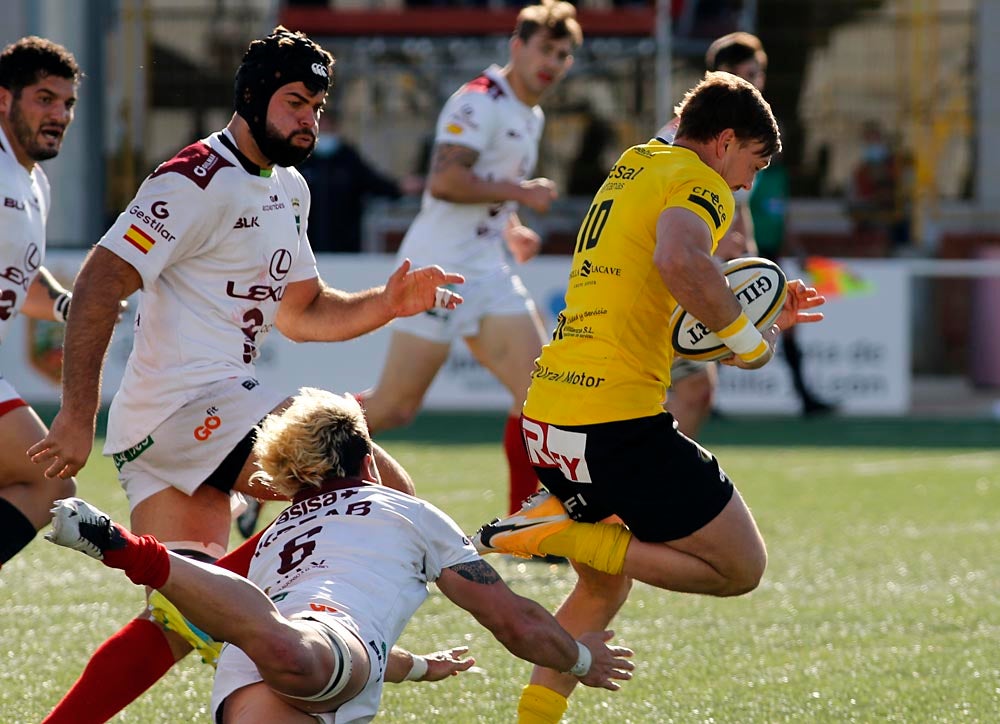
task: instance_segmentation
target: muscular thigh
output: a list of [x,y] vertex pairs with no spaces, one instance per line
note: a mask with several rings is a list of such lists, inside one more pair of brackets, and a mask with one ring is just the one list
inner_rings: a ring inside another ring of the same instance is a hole
[[649,417],[597,425],[557,428],[524,419],[527,444],[541,482],[564,502],[571,516],[578,520],[594,522],[616,514],[641,541],[664,542],[683,538],[702,528],[721,513],[733,495],[734,488],[712,453],[676,431],[672,416],[666,413]]
[[476,359],[510,390],[516,402],[523,403],[534,365],[544,343],[544,333],[536,312],[504,315],[490,315],[482,320],[477,335],[466,338],[466,342]]
[[44,467],[31,462],[25,452],[28,447],[36,443],[46,435],[46,428],[32,408],[23,404],[0,415],[0,494],[20,508],[37,528],[49,521],[51,504],[54,499],[71,495],[74,491],[74,481],[45,478]]

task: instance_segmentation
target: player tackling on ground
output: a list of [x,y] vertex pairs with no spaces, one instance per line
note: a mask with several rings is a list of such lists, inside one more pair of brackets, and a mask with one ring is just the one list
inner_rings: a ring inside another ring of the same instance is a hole
[[540,604],[512,593],[450,518],[429,503],[380,485],[362,410],[354,398],[305,388],[282,414],[265,419],[254,447],[264,484],[294,501],[261,536],[245,573],[250,580],[170,553],[150,535],[138,538],[77,497],[56,503],[51,541],[82,551],[126,572],[131,581],[161,590],[193,622],[219,640],[230,642],[220,656],[212,698],[212,718],[218,722],[368,722],[377,712],[384,680],[439,679],[470,667],[473,660],[388,660],[387,653],[427,594],[427,582],[434,581],[445,596],[470,613],[516,656],[564,672],[587,685],[615,690],[631,675],[630,650],[605,645],[612,632],[587,633],[576,642]]
[[[522,432],[532,461],[547,492],[540,493],[517,514],[484,526],[474,539],[479,550],[538,555],[563,555],[573,560],[580,579],[555,616],[570,633],[605,628],[625,601],[633,578],[669,590],[721,596],[741,595],[756,587],[766,566],[766,549],[750,511],[712,454],[678,432],[673,418],[661,408],[673,356],[667,329],[671,313],[678,304],[719,334],[734,354],[724,362],[748,369],[760,367],[771,358],[778,332],[796,323],[818,321],[823,315],[802,311],[823,304],[823,298],[799,280],[790,281],[785,306],[775,325],[761,333],[749,322],[711,254],[734,216],[733,189],[749,188],[755,175],[780,148],[778,128],[767,103],[751,84],[729,73],[710,73],[683,99],[674,145],[655,140],[627,150],[617,162],[615,174],[601,187],[580,229],[563,312],[538,361],[522,416]],[[553,670],[537,666],[518,706],[521,724],[559,721],[576,682]],[[579,275],[584,266],[611,272]]]
[[[110,408],[105,453],[113,457],[130,504],[132,531],[157,536],[169,548],[209,562],[225,554],[231,523],[231,492],[256,492],[248,479],[254,468],[252,446],[258,421],[285,404],[287,392],[258,383],[253,364],[268,333],[275,329],[294,341],[334,341],[357,337],[394,319],[434,308],[453,309],[462,298],[440,286],[462,282],[462,277],[433,267],[412,270],[405,261],[383,287],[350,294],[326,286],[319,277],[305,228],[311,199],[304,179],[292,166],[306,158],[314,147],[333,68],[333,57],[306,36],[278,28],[269,37],[251,42],[236,75],[234,115],[225,129],[187,147],[154,171],[86,260],[76,280],[73,311],[67,328],[61,408],[48,435],[29,450],[33,460],[45,466],[47,475],[67,479],[84,466],[93,444],[101,368],[120,300],[141,289],[134,344],[121,385]],[[50,716],[49,722],[104,721],[146,689],[190,649],[189,643],[172,633],[167,636],[145,611],[99,648],[77,683]],[[375,454],[384,481],[392,487],[413,491],[404,470],[376,445]]]

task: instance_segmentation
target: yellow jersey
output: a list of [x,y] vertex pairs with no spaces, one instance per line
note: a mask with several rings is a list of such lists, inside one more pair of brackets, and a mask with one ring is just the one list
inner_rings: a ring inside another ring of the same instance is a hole
[[734,197],[724,179],[690,150],[654,140],[625,150],[598,192],[578,232],[566,296],[566,308],[559,314],[552,339],[537,358],[524,409],[526,417],[563,426],[591,424],[642,417],[660,413],[669,382],[673,352],[668,333],[669,318],[677,305],[653,261],[658,217],[668,207],[681,207],[701,216],[711,232],[713,250],[728,228],[734,213]]

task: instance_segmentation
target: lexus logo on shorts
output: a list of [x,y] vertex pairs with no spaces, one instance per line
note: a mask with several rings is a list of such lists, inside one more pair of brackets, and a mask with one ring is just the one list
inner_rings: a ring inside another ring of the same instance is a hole
[[292,255],[287,249],[279,249],[273,255],[271,259],[269,272],[273,279],[280,281],[287,275],[290,270],[292,262]]
[[29,274],[39,268],[41,264],[41,257],[38,246],[31,242],[26,252],[24,262],[24,268]]

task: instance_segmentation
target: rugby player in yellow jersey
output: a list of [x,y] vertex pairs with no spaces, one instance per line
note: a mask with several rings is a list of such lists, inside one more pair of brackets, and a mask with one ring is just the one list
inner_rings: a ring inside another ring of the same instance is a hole
[[[734,354],[722,362],[750,370],[770,361],[779,331],[798,323],[819,321],[823,314],[808,311],[826,301],[800,280],[790,281],[787,301],[775,325],[761,333],[748,320],[711,255],[734,214],[733,190],[749,188],[755,176],[780,149],[779,132],[770,108],[753,85],[729,73],[714,72],[688,92],[678,110],[681,119],[673,146],[654,140],[627,150],[615,165],[580,226],[566,298],[567,305],[537,363],[522,415],[522,429],[529,456],[548,492],[539,493],[516,514],[484,526],[474,537],[479,552],[566,556],[572,560],[580,578],[555,616],[570,633],[604,629],[625,601],[633,578],[667,590],[722,596],[743,595],[758,586],[766,564],[766,547],[748,508],[712,453],[678,432],[673,417],[661,409],[673,357],[667,322],[678,303],[719,334]],[[576,681],[553,670],[536,667],[518,706],[520,724],[559,721]]]

